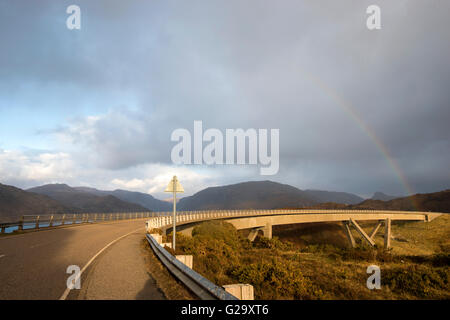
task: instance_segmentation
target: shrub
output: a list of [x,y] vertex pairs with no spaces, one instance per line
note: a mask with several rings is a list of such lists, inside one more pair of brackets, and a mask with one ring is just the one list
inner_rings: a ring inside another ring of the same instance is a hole
[[274,237],[271,239],[269,239],[265,237],[258,237],[254,242],[254,247],[259,248],[277,249],[282,250],[290,250],[294,249],[294,245],[292,243],[285,241],[280,241],[278,237]]
[[405,267],[399,267],[385,270],[382,275],[382,281],[394,292],[404,294],[408,294],[423,298],[436,297],[436,290],[447,292],[443,297],[449,299],[448,287],[449,283],[450,271],[448,268],[444,268],[430,269],[432,268],[416,265],[413,265]]
[[322,291],[312,284],[309,278],[304,277],[298,266],[288,263],[281,263],[277,261],[273,261],[269,263],[264,262],[250,265],[238,266],[230,272],[230,276],[235,278],[236,282],[253,284],[255,292],[260,299],[310,299],[319,298],[323,295]]
[[195,227],[192,232],[192,236],[197,239],[207,241],[212,239],[222,241],[227,245],[235,249],[240,249],[241,243],[239,235],[237,231],[234,226],[229,223],[221,221],[209,221],[201,224]]

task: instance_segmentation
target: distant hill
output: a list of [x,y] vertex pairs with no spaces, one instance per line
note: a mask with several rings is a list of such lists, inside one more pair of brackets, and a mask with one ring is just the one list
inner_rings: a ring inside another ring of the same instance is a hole
[[290,207],[302,207],[316,204],[316,201],[299,189],[291,186],[270,181],[257,181],[253,182],[247,182],[231,185],[207,188],[191,196],[180,199],[178,206],[181,210],[198,210],[221,209],[270,209]]
[[121,200],[139,205],[153,211],[170,211],[172,207],[171,202],[164,201],[156,199],[149,194],[138,192],[134,192],[123,190],[105,191],[92,188],[84,187],[75,187],[74,189],[84,192],[90,193],[95,195],[102,196],[110,195],[115,197]]
[[68,209],[56,201],[47,196],[24,191],[24,190],[11,186],[0,184],[0,221],[8,221],[17,220],[18,217],[25,215],[54,214],[67,212]]
[[[301,190],[292,186],[269,181],[253,181],[224,186],[206,188],[193,195],[180,199],[177,206],[179,210],[245,209],[307,208],[351,209],[414,210],[444,212],[450,212],[450,190],[426,194],[417,194],[412,196],[392,199],[387,201],[370,199],[355,203],[362,199],[350,193],[313,190]],[[148,194],[123,190],[105,191],[84,187],[73,188],[65,184],[51,184],[29,189],[25,191],[15,187],[0,184],[0,220],[14,220],[23,215],[70,213],[101,213],[114,212],[170,211],[173,205],[169,202],[158,200]],[[377,192],[373,197],[383,197],[387,195]]]
[[364,199],[356,195],[350,193],[342,192],[323,191],[319,190],[305,190],[304,193],[312,199],[319,203],[324,203],[331,202],[343,204],[356,204],[364,201]]
[[360,204],[347,206],[352,209],[364,209],[397,210],[414,211],[416,210],[421,211],[450,212],[450,189],[443,191],[434,193],[422,194],[418,194],[411,196],[393,199],[388,201],[376,200],[369,199],[362,202]]
[[43,186],[32,188],[26,191],[38,194],[45,195],[59,202],[64,206],[70,208],[73,212],[94,213],[125,212],[143,212],[149,210],[140,205],[121,200],[114,196],[110,195],[97,195],[71,187],[65,184],[49,184]]
[[371,199],[372,200],[378,200],[387,201],[392,200],[399,197],[388,195],[385,194],[381,192],[375,192]]
[[322,203],[334,202],[340,204],[354,204],[362,202],[364,199],[356,195],[350,193],[315,190],[301,190],[292,186],[271,181],[253,181],[230,185],[215,187],[211,187],[198,192],[192,196],[183,198],[179,201],[178,206],[181,210],[197,210],[220,209],[252,209],[297,208],[303,207],[312,206]]

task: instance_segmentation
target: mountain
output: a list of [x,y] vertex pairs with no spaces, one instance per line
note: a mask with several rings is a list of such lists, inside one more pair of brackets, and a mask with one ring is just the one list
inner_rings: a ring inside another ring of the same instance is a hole
[[75,189],[84,192],[90,193],[95,195],[102,196],[110,195],[115,197],[121,200],[139,205],[153,211],[170,211],[172,207],[172,204],[168,202],[156,199],[152,196],[148,194],[139,192],[134,192],[123,190],[105,191],[92,188],[84,187],[77,187],[73,189]]
[[325,203],[330,202],[344,204],[356,204],[364,201],[364,199],[356,195],[350,193],[342,192],[323,191],[319,190],[304,190],[305,194],[315,201],[319,203]]
[[45,195],[57,201],[63,205],[69,208],[74,212],[93,213],[126,212],[143,212],[149,210],[140,205],[121,200],[114,196],[110,195],[96,195],[82,190],[78,190],[65,184],[50,184],[33,188],[26,190],[37,194]]
[[372,200],[378,200],[387,201],[392,200],[399,197],[388,195],[385,194],[381,192],[375,192],[371,199]]
[[268,209],[311,206],[318,202],[312,199],[303,191],[289,185],[268,181],[254,181],[224,186],[214,187],[210,187],[198,192],[192,196],[181,198],[177,206],[180,210],[199,210],[222,209]]
[[24,190],[11,186],[0,184],[0,221],[8,221],[17,220],[19,216],[26,215],[54,214],[67,212],[68,209],[56,201],[46,196],[24,191]]
[[393,199],[388,201],[376,200],[369,199],[362,202],[360,204],[347,206],[351,209],[369,209],[392,210],[419,211],[450,212],[450,189],[439,192],[424,194],[416,194],[411,196]]

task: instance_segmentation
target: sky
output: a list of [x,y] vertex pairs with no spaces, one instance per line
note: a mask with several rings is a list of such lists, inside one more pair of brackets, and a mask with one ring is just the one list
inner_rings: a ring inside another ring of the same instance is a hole
[[[0,183],[27,188],[49,183],[66,183],[72,186],[88,186],[105,190],[124,189],[149,193],[161,199],[169,197],[163,191],[173,175],[177,175],[188,196],[207,187],[253,180],[273,180],[300,188],[351,192],[367,198],[377,191],[395,195],[434,192],[450,188],[450,30],[450,2],[433,0],[309,1],[238,0],[217,1],[126,1],[110,0],[48,1],[0,0]],[[256,165],[175,165],[170,158],[175,143],[170,138],[175,129],[184,128],[192,132],[195,120],[202,121],[204,129],[279,129],[279,171],[276,175],[262,176]],[[381,30],[368,30],[366,8],[373,3],[381,8]],[[81,29],[68,30],[66,7],[77,4],[81,11]]]

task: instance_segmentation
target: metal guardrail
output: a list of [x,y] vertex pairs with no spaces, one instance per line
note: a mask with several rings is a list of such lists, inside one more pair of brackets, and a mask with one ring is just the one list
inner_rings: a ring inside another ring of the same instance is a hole
[[17,231],[28,230],[45,228],[68,225],[80,225],[86,223],[92,223],[108,221],[126,220],[130,220],[148,218],[154,216],[154,212],[134,212],[132,213],[103,213],[81,214],[68,214],[46,215],[25,215],[21,217],[19,221],[13,222],[0,223],[0,232],[5,233],[7,228],[17,227]]
[[153,251],[170,272],[186,285],[193,293],[203,300],[240,300],[235,297],[199,274],[178,260],[160,245],[151,235],[147,234],[146,237]]

